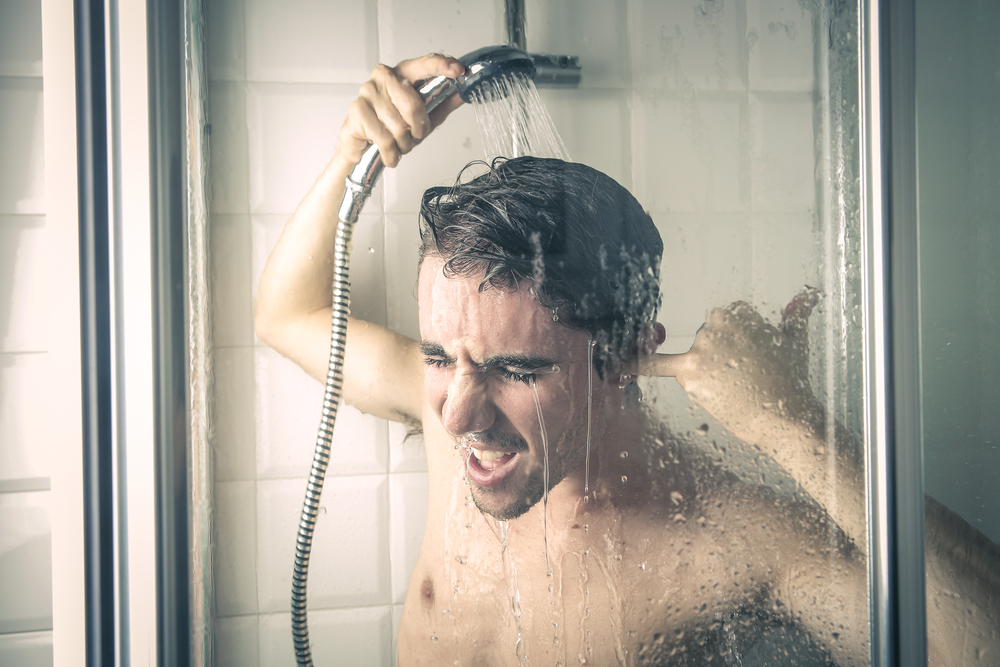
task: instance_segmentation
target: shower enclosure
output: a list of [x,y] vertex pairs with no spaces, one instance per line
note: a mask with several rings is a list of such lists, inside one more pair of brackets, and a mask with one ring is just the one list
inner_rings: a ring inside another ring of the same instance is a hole
[[[434,51],[458,54],[507,40],[504,8],[493,0],[465,2],[212,0],[186,3],[93,3],[91,67],[65,44],[85,43],[65,2],[19,0],[0,7],[0,119],[0,157],[6,175],[0,191],[0,395],[0,591],[0,663],[72,665],[85,652],[95,664],[215,665],[293,665],[289,599],[296,526],[323,388],[253,336],[254,286],[284,223],[329,158],[348,105],[374,65]],[[925,660],[924,535],[924,491],[998,543],[1000,497],[991,481],[999,463],[997,312],[1000,55],[995,40],[1000,13],[990,2],[871,1],[525,1],[528,50],[579,56],[580,87],[540,91],[572,158],[615,177],[648,209],[664,240],[660,320],[668,333],[663,352],[684,352],[711,309],[746,300],[771,321],[806,284],[824,292],[810,323],[810,382],[828,417],[864,447],[867,487],[871,662],[907,666]],[[310,623],[315,664],[392,664],[399,614],[426,520],[427,470],[420,435],[344,406],[340,410],[310,569]],[[416,214],[423,188],[453,182],[462,165],[485,156],[471,109],[461,109],[378,184],[355,230],[351,313],[416,338]],[[786,497],[801,491],[773,461],[724,434],[671,379],[642,381],[645,403],[675,432],[697,438],[705,424],[725,467]],[[822,664],[823,656],[797,628],[776,628],[751,646],[734,644],[725,664]],[[62,376],[57,443],[38,456],[52,392],[35,378],[57,376]],[[77,220],[109,237],[89,255],[74,243]],[[72,334],[54,338],[38,302],[59,307]],[[98,203],[83,207],[51,193],[72,192],[91,171],[107,179],[80,184]],[[32,602],[36,590],[52,590],[52,608]],[[80,353],[80,321],[94,344]],[[82,98],[107,116],[75,106]]]

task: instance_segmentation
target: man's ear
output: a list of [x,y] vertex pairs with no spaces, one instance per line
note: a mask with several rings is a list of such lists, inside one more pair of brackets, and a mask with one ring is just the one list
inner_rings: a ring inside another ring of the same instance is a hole
[[608,381],[623,388],[635,380],[643,358],[653,355],[659,347],[665,340],[665,328],[658,322],[648,322],[640,330],[631,351],[631,358],[622,367],[616,366],[608,371],[607,376]]
[[653,354],[665,340],[665,328],[658,322],[649,322],[644,325],[638,334],[636,342],[633,346],[632,353],[634,357],[641,357]]

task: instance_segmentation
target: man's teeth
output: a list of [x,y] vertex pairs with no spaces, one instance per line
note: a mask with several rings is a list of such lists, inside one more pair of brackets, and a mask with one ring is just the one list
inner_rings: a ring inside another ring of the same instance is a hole
[[477,459],[483,461],[494,461],[504,457],[507,453],[501,451],[479,450],[472,447],[472,451]]

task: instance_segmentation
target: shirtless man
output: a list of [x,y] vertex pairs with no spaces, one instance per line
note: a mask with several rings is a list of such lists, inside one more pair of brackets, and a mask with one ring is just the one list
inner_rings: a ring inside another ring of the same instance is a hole
[[[686,355],[654,355],[664,329],[655,323],[661,241],[646,213],[624,189],[596,170],[555,161],[522,159],[503,162],[461,188],[429,190],[422,207],[422,258],[418,286],[421,342],[355,319],[349,323],[344,399],[366,413],[409,424],[423,431],[429,470],[428,518],[422,548],[409,587],[398,637],[400,665],[513,665],[526,658],[535,665],[597,665],[726,664],[779,624],[800,628],[814,648],[840,665],[868,663],[868,617],[864,494],[860,453],[846,435],[826,444],[824,423],[808,384],[805,322],[819,295],[807,290],[788,304],[781,327],[772,327],[745,303],[714,311]],[[262,277],[256,309],[257,334],[316,378],[325,378],[329,345],[332,251],[345,178],[370,143],[379,145],[386,165],[393,166],[461,103],[455,96],[428,116],[411,83],[442,74],[457,78],[463,67],[453,59],[435,55],[377,68],[349,111],[334,158],[290,219]],[[997,659],[999,604],[996,548],[968,536],[946,509],[930,504],[928,549],[929,647],[933,664],[965,664],[984,655]],[[637,400],[636,373],[673,377],[739,439],[772,455],[812,498],[792,497],[741,481],[709,455],[710,447],[674,436]],[[828,446],[836,446],[838,476],[829,476]]]

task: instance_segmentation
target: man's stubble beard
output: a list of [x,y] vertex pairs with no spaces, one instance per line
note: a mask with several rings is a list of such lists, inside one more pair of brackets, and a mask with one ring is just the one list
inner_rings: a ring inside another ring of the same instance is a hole
[[[541,500],[544,494],[544,479],[542,473],[536,474],[532,472],[523,484],[517,498],[505,506],[500,506],[493,496],[492,490],[484,489],[473,482],[469,481],[473,502],[480,511],[493,517],[500,521],[508,521],[520,517]],[[550,478],[550,483],[554,486],[557,482],[553,483]]]
[[[544,466],[530,472],[527,478],[521,485],[516,499],[501,507],[494,497],[493,490],[480,487],[466,477],[469,484],[473,502],[480,511],[493,517],[500,521],[509,521],[520,517],[543,499],[545,490],[544,479]],[[583,464],[584,451],[577,452],[572,461],[568,462],[564,459],[558,459],[560,449],[565,450],[566,444],[553,450],[550,442],[549,456],[558,457],[549,461],[549,488],[550,492],[573,470]],[[567,441],[573,442],[580,434],[578,429]],[[530,451],[525,441],[525,455]]]

